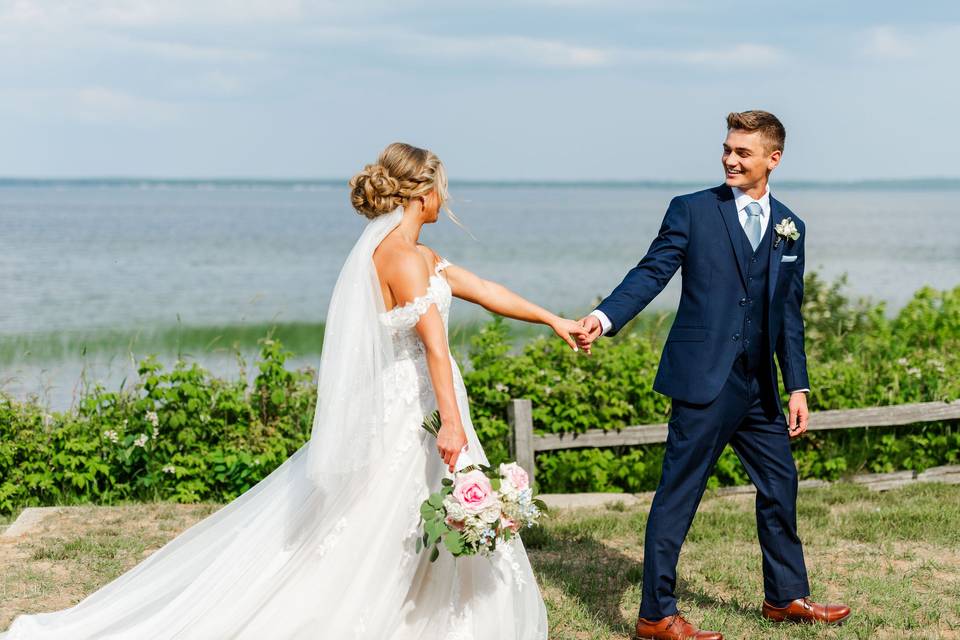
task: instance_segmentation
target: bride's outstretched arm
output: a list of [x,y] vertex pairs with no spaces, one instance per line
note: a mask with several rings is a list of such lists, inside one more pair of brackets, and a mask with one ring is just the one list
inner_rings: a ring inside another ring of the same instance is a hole
[[451,265],[445,269],[454,296],[480,305],[490,311],[503,316],[528,322],[544,324],[551,327],[574,351],[578,350],[577,343],[571,336],[587,336],[583,326],[577,322],[558,316],[526,299],[498,283],[484,279],[459,266]]
[[[432,303],[421,316],[415,328],[425,347],[426,359],[442,425],[437,440],[438,451],[452,473],[462,449],[467,441],[456,399],[453,380],[453,374],[446,333],[442,318],[436,305]],[[429,285],[429,272],[422,258],[416,252],[396,258],[388,283],[398,306],[410,302],[426,293]]]

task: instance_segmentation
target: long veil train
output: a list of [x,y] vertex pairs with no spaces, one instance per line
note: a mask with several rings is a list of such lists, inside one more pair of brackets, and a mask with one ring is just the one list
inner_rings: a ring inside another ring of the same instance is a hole
[[[452,640],[479,638],[541,640],[547,637],[546,611],[520,539],[501,547],[493,557],[453,560],[445,554],[433,565],[413,549],[419,526],[419,504],[444,475],[446,469],[418,424],[433,407],[430,384],[416,360],[397,356],[397,335],[379,320],[385,311],[372,260],[373,251],[402,218],[402,208],[368,223],[345,263],[331,299],[318,384],[318,404],[311,441],[255,487],[173,540],[139,565],[68,610],[17,618],[0,640],[69,640],[218,639],[222,638]],[[487,462],[467,411],[466,392],[458,369],[454,366],[456,390],[473,460]]]

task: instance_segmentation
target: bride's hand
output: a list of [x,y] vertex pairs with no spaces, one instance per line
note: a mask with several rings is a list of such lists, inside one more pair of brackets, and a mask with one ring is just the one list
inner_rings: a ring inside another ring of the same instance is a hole
[[437,437],[437,447],[440,455],[448,466],[450,472],[454,472],[456,463],[462,450],[467,443],[467,439],[463,427],[459,420],[454,421],[443,421]]
[[576,321],[560,317],[556,317],[550,324],[555,333],[562,339],[575,351],[579,350],[576,340],[572,336],[585,340],[588,336],[588,332],[583,325]]

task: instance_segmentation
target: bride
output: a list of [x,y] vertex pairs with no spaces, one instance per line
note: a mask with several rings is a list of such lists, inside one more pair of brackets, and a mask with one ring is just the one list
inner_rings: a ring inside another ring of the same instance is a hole
[[[471,463],[488,464],[471,422],[464,383],[447,345],[447,322],[452,294],[509,317],[548,325],[573,348],[583,331],[579,323],[556,316],[504,288],[450,263],[418,241],[423,225],[435,222],[448,193],[444,167],[432,152],[396,142],[350,181],[352,205],[370,220],[344,264],[331,299],[318,382],[318,400],[311,440],[272,474],[231,503],[176,538],[139,565],[68,610],[17,618],[0,640],[311,639],[468,640],[547,639],[546,610],[521,540],[515,537],[489,557],[454,558],[443,552],[435,563],[414,549],[419,532],[419,505],[447,473]],[[442,425],[437,440],[420,427],[425,416],[439,409]]]

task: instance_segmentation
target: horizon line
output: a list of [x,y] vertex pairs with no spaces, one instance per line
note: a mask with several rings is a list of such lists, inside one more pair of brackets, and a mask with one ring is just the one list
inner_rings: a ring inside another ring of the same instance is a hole
[[[244,186],[346,186],[349,178],[293,177],[160,177],[103,175],[98,176],[49,177],[39,176],[0,176],[0,187],[89,186],[109,187],[165,185],[174,186]],[[648,179],[523,179],[467,178],[449,180],[454,185],[485,187],[622,187],[659,188],[716,185],[723,181],[690,179],[672,180]],[[839,180],[790,179],[770,182],[781,187],[907,187],[911,186],[946,187],[960,187],[960,177],[916,177],[912,178],[866,178]]]

